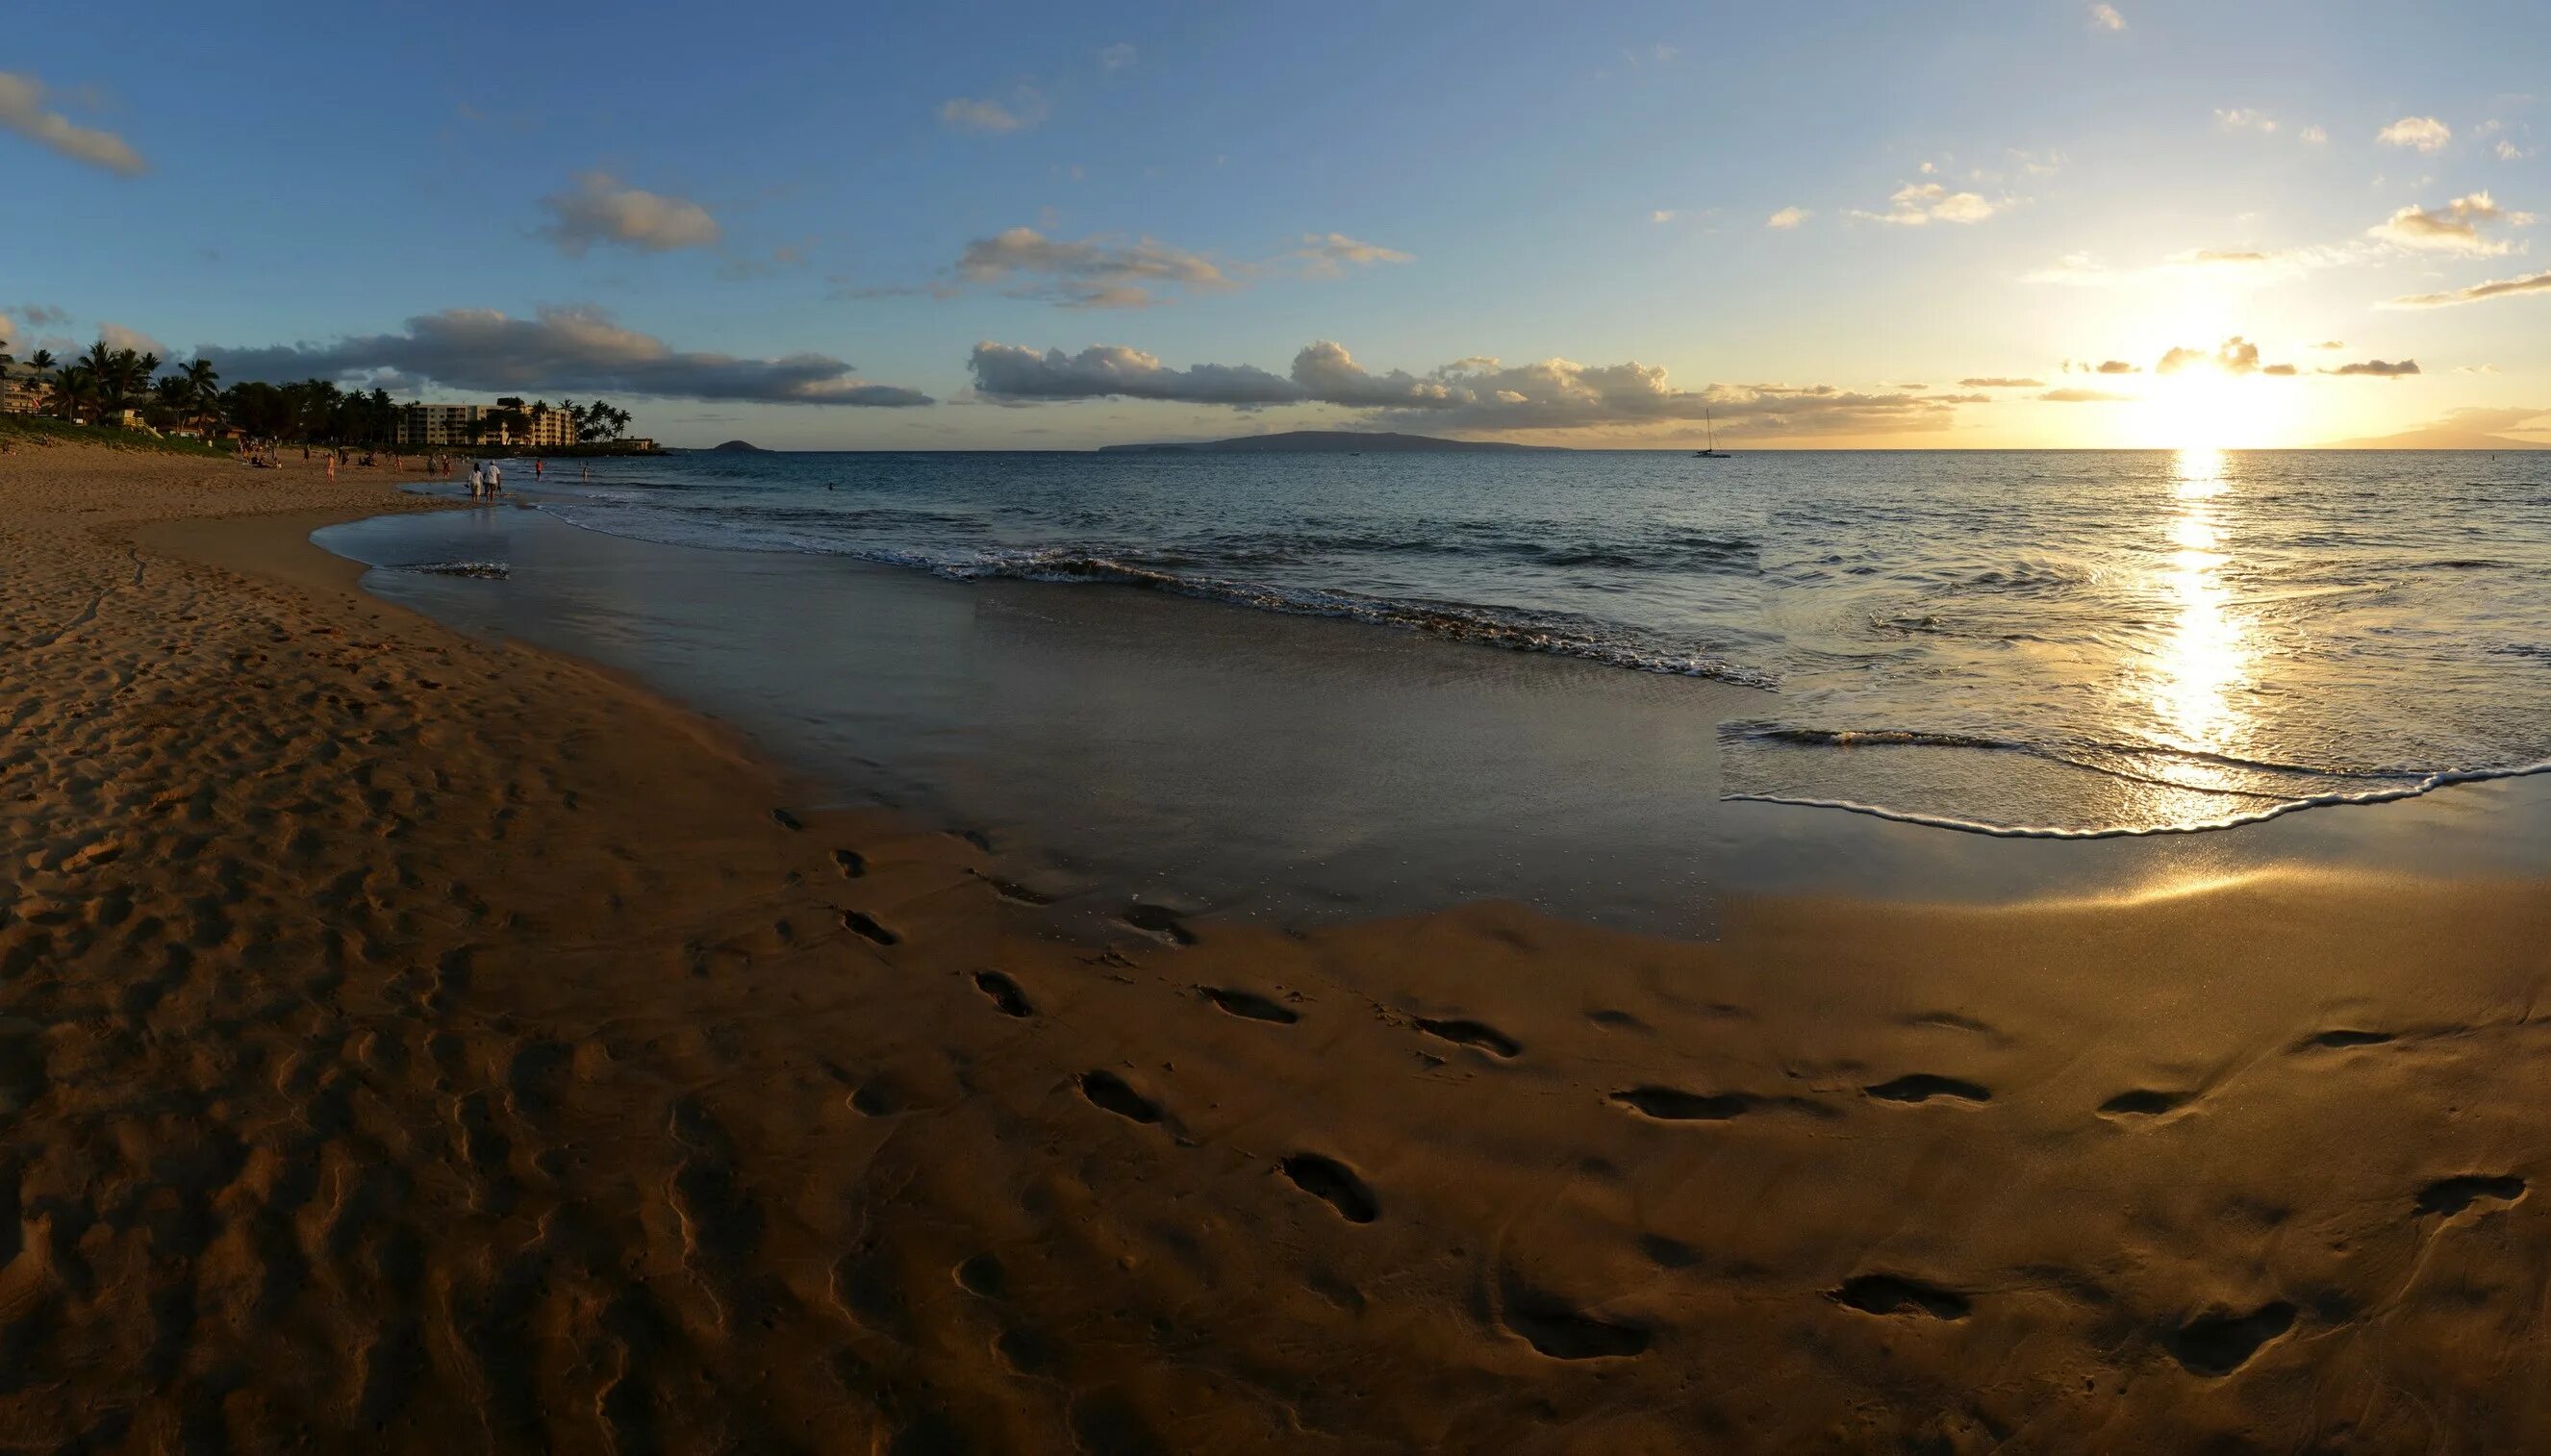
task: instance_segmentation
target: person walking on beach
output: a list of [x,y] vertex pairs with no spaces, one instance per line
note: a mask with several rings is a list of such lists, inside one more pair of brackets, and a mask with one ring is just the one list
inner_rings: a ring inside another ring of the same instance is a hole
[[473,461],[468,474],[468,482],[469,494],[472,499],[480,498],[484,493],[484,483],[482,470],[479,464]]
[[502,494],[502,477],[500,464],[492,461],[487,464],[486,471],[487,494],[491,497]]

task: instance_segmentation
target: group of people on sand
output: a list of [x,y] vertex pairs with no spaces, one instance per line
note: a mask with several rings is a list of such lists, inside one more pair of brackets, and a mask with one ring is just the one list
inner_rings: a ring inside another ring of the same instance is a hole
[[493,460],[481,461],[472,460],[467,477],[470,496],[474,499],[491,498],[503,494],[501,463]]

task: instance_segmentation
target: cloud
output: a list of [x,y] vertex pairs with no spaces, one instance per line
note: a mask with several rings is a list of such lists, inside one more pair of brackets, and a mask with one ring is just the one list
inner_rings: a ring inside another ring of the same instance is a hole
[[2267,366],[2261,371],[2264,375],[2278,377],[2294,377],[2299,373],[2297,366],[2290,363],[2280,363]]
[[1469,357],[1419,375],[1400,370],[1373,373],[1336,342],[1320,341],[1302,348],[1285,375],[1251,365],[1200,364],[1172,369],[1152,354],[1123,345],[1092,345],[1074,354],[988,341],[976,345],[968,363],[980,395],[1007,401],[1066,401],[1107,397],[1242,407],[1322,404],[1367,412],[1377,423],[1488,432],[1689,424],[1714,414],[1732,433],[1768,436],[1945,429],[1962,400],[1905,393],[1863,394],[1828,386],[1741,385],[1685,390],[1671,386],[1665,369],[1633,362],[1593,367],[1559,357],[1511,367],[1484,356]]
[[1767,218],[1765,225],[1769,230],[1794,230],[1812,215],[1810,211],[1793,206],[1788,206],[1776,211]]
[[2093,3],[2089,8],[2089,17],[2093,28],[2113,33],[2121,32],[2126,29],[2126,22],[2112,5],[2105,3]]
[[2521,147],[2510,139],[2500,139],[2495,145],[2495,153],[2500,160],[2511,161],[2526,159],[2534,154],[2534,150]]
[[2105,375],[2126,374],[2141,372],[2139,367],[2122,360],[2109,359],[2101,362],[2092,369],[2086,365],[2086,372],[2094,372]]
[[734,256],[721,263],[718,270],[719,278],[730,281],[741,281],[765,278],[803,267],[806,262],[803,248],[791,244],[775,247],[765,256]]
[[115,133],[78,126],[60,114],[44,109],[45,86],[32,75],[0,71],[0,128],[16,133],[68,158],[127,176],[140,175],[149,166],[134,148]]
[[396,373],[464,392],[509,393],[604,391],[654,397],[841,406],[919,406],[933,402],[918,391],[857,380],[852,365],[811,351],[765,359],[677,350],[650,336],[618,326],[596,308],[542,308],[536,320],[514,319],[493,310],[458,309],[411,318],[401,333],[344,338],[333,342],[203,349],[228,379],[274,381]]
[[2218,109],[2214,113],[2219,126],[2227,130],[2241,131],[2245,130],[2271,134],[2278,130],[2278,124],[2264,113],[2247,109]]
[[[71,316],[65,311],[51,306],[33,303],[23,303],[0,312],[0,321],[14,319],[25,328],[30,330],[50,328],[59,329],[68,325]],[[0,338],[10,337],[9,328],[5,322],[0,322]]]
[[1137,49],[1130,44],[1118,43],[1101,49],[1095,57],[1103,71],[1112,72],[1133,66],[1137,59]]
[[595,244],[612,244],[653,252],[716,245],[723,236],[719,225],[705,209],[687,200],[627,186],[606,172],[590,171],[577,174],[573,189],[542,198],[540,203],[554,218],[537,231],[569,256],[581,256]]
[[2378,359],[2344,364],[2334,369],[2321,369],[2320,373],[2339,376],[2362,376],[2391,378],[2419,375],[2422,371],[2414,359],[2403,359],[2394,363]]
[[968,243],[955,267],[956,274],[967,283],[1002,287],[1013,296],[1049,300],[1064,306],[1082,308],[1138,308],[1162,301],[1157,289],[1175,288],[1189,293],[1231,286],[1233,281],[1212,259],[1147,239],[1126,242],[1097,237],[1075,242],[1053,239],[1023,226]]
[[[1071,308],[1138,308],[1168,301],[1173,292],[1188,295],[1239,287],[1256,275],[1278,270],[1296,270],[1306,278],[1335,278],[1351,268],[1413,262],[1413,254],[1337,233],[1303,234],[1291,249],[1260,262],[1227,263],[1147,238],[1132,240],[1099,235],[1076,242],[1057,239],[1023,226],[969,243],[951,271],[953,280],[929,290],[946,297],[968,287],[996,288],[1011,297],[1046,301]],[[863,296],[923,291],[905,287],[863,290]]]
[[2392,300],[2384,306],[2390,308],[2416,308],[2450,306],[2537,292],[2551,292],[2551,269],[2507,279],[2490,281],[2446,292],[2405,296]]
[[175,352],[146,333],[113,322],[102,322],[97,332],[97,338],[113,349],[131,349],[140,353],[154,354],[165,360],[175,357]]
[[2342,340],[2330,340],[2307,344],[2311,348],[2321,350],[2335,350],[2342,349],[2346,346]]
[[1961,387],[1970,389],[1990,388],[2043,388],[2043,381],[2027,378],[1990,376],[1965,378],[1960,381]]
[[2390,145],[2409,147],[2424,153],[2432,153],[2440,150],[2452,141],[2452,131],[2447,125],[2432,117],[2404,117],[2378,132],[2378,141]]
[[1042,94],[1033,86],[1020,85],[1007,102],[991,98],[952,98],[942,103],[936,112],[942,124],[953,129],[990,135],[1003,135],[1035,128],[1047,119],[1049,111]]
[[2168,374],[2198,367],[2211,367],[2227,374],[2240,375],[2257,371],[2260,366],[2258,346],[2236,336],[2227,339],[2212,351],[2176,347],[2168,350],[2154,368],[2156,373]]
[[1091,345],[1071,356],[1056,347],[1041,354],[1029,347],[986,341],[976,343],[968,362],[978,393],[1002,400],[1060,401],[1113,397],[1240,406],[1302,403],[1308,395],[1293,381],[1253,366],[1194,365],[1186,369],[1170,369],[1155,355],[1123,345]]
[[2109,403],[2133,401],[2137,396],[2084,388],[2061,388],[2047,391],[2037,396],[2040,401],[2055,403]]
[[1677,210],[1663,209],[1651,211],[1651,224],[1665,224],[1673,222],[1678,215]]
[[1307,275],[1318,277],[1338,277],[1348,266],[1368,266],[1379,263],[1405,263],[1415,260],[1410,253],[1363,242],[1336,233],[1303,235],[1303,245],[1290,255],[1302,262]]
[[2431,210],[2413,205],[2400,208],[2384,223],[2368,230],[2371,236],[2413,248],[2454,252],[2475,256],[2499,256],[2513,250],[2511,242],[2483,238],[2482,230],[2501,223],[2519,228],[2535,221],[2531,214],[2501,210],[2486,190],[2452,200],[2440,209]]
[[1855,218],[1898,226],[1922,226],[1934,221],[1967,224],[1979,223],[1992,216],[1998,205],[1974,192],[1951,192],[1940,183],[1911,183],[1900,188],[1889,198],[1890,208],[1887,213],[1853,212]]
[[2326,132],[2320,125],[2308,125],[2299,134],[2299,140],[2307,144],[2316,145],[2326,144],[2328,137]]
[[2081,287],[2114,287],[2173,277],[2218,275],[2227,270],[2247,270],[2263,281],[2296,277],[2314,270],[2364,261],[2381,253],[2369,243],[2341,245],[2320,244],[2275,249],[2241,248],[2198,248],[2176,253],[2158,262],[2139,266],[2111,266],[2083,251],[2065,255],[2054,264],[2023,273],[2021,281]]

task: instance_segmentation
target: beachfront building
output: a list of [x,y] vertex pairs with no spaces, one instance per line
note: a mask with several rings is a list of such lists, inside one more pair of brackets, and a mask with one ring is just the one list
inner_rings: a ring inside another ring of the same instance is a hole
[[569,446],[577,442],[577,424],[564,410],[554,408],[536,414],[529,406],[439,404],[410,404],[398,410],[395,425],[395,443],[405,446],[460,446],[492,444],[539,447]]
[[0,414],[35,414],[42,406],[46,393],[46,387],[38,371],[23,364],[0,364]]

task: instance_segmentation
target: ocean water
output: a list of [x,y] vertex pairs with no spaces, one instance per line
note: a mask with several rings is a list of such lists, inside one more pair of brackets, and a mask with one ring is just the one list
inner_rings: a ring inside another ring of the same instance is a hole
[[598,463],[592,479],[508,473],[554,519],[616,536],[728,550],[848,556],[962,581],[1019,580],[1066,592],[1138,589],[1577,659],[1612,670],[1712,678],[1770,690],[1762,716],[1718,725],[1725,797],[1832,808],[1982,833],[2082,837],[2229,827],[2326,804],[2380,802],[2551,765],[2551,452],[1838,452],[1742,454],[1726,461],[1629,451],[1491,454],[1251,455],[695,453]]

